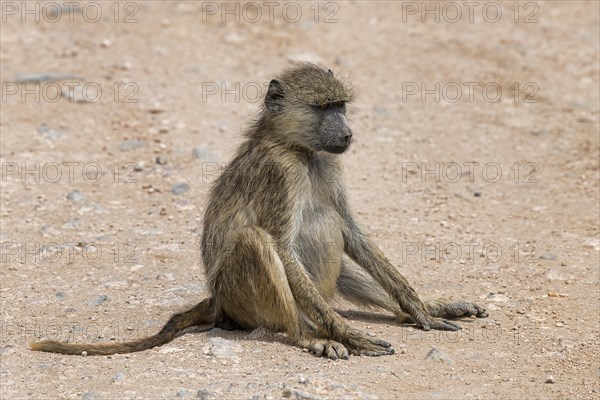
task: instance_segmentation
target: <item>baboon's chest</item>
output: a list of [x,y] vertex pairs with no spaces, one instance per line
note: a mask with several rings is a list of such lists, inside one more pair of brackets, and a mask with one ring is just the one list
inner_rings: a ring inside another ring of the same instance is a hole
[[[324,298],[328,299],[332,298],[340,271],[343,252],[342,219],[333,206],[325,197],[316,202],[312,201],[304,203],[299,211],[298,220],[299,225],[295,243],[295,250]],[[313,193],[314,197],[319,195]]]

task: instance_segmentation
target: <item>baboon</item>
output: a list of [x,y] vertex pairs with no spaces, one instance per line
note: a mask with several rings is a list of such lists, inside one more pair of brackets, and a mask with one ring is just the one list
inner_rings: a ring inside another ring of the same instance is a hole
[[33,350],[73,354],[100,355],[140,351],[167,343],[185,328],[204,325],[251,329],[262,327],[274,332],[283,332],[291,344],[308,349],[318,356],[347,359],[351,355],[379,356],[393,354],[390,343],[367,335],[351,327],[329,304],[336,294],[358,305],[383,308],[393,313],[399,322],[412,322],[422,329],[459,330],[459,326],[445,319],[467,316],[487,317],[486,310],[471,302],[452,303],[442,300],[422,302],[408,282],[389,261],[359,225],[348,204],[339,156],[347,150],[352,141],[352,132],[346,121],[346,105],[355,97],[352,85],[346,80],[334,77],[332,71],[311,63],[294,63],[270,83],[260,115],[248,131],[234,158],[213,185],[205,216],[201,250],[211,296],[187,311],[173,315],[158,334],[130,342],[113,344],[70,344],[53,341],[43,341],[30,345]]

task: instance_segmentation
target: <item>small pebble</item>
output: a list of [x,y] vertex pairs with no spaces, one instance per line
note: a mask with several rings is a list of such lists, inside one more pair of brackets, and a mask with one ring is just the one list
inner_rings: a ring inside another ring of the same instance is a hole
[[189,190],[189,185],[186,183],[181,183],[176,185],[171,189],[171,193],[174,195],[180,195],[184,193],[188,190]]
[[114,382],[122,381],[126,376],[123,372],[119,372],[115,374],[112,380]]
[[202,146],[196,146],[192,151],[192,156],[197,159],[201,160],[205,162],[218,162],[219,160],[219,156],[215,153],[209,150]]
[[87,87],[84,92],[84,85],[80,85],[76,86],[64,86],[61,90],[61,96],[65,98],[72,103],[93,103],[97,101],[101,95],[98,87],[92,86]]
[[164,156],[157,156],[155,160],[157,164],[162,165],[168,164],[167,163],[168,161],[166,157]]
[[226,42],[238,44],[244,42],[244,37],[234,32],[228,34],[224,39]]
[[124,142],[119,146],[122,151],[126,151],[138,148],[147,146],[147,142],[140,140],[129,140]]
[[176,279],[175,274],[166,272],[168,273],[162,273],[156,276],[157,281],[163,279],[161,280],[173,281]]
[[48,81],[75,80],[83,80],[83,78],[73,74],[67,73],[44,72],[40,73],[29,73],[17,74],[14,80],[17,83],[35,83]]
[[546,278],[549,280],[565,280],[571,275],[566,275],[558,270],[556,269],[549,269],[547,273],[546,274]]
[[178,397],[186,397],[188,393],[187,390],[181,389],[183,390],[179,390],[176,395]]
[[548,252],[544,252],[539,258],[539,259],[546,260],[557,260],[557,257],[553,254]]
[[373,111],[378,114],[381,115],[386,116],[390,113],[388,111],[385,107],[379,106],[375,106],[374,108],[373,106]]
[[200,398],[199,399],[205,400],[209,399],[210,395],[210,392],[206,389],[199,389],[196,394],[196,398]]
[[79,190],[75,190],[68,193],[67,198],[69,200],[76,202],[78,202],[84,199],[84,197]]
[[545,383],[551,383],[551,384],[556,382],[554,377],[551,375],[550,375],[546,377]]
[[84,400],[92,400],[99,399],[99,395],[92,391],[86,391],[86,392],[82,394],[81,399]]
[[79,224],[80,226],[80,221],[77,219],[71,219],[67,221],[63,224],[64,229],[65,228],[73,228],[78,226]]
[[77,315],[77,311],[76,309],[72,307],[68,307],[65,311],[66,316],[69,317],[73,317]]
[[559,338],[558,342],[559,346],[563,347],[564,348],[575,348],[577,344],[573,341],[565,338]]
[[50,139],[59,139],[62,134],[62,132],[55,130],[52,129],[44,125],[41,125],[37,130],[38,133]]
[[100,295],[90,302],[89,304],[93,306],[98,306],[100,305],[109,299],[107,295],[103,294],[101,295]]
[[85,356],[84,357],[88,355],[87,351],[82,351],[81,354],[81,356]]
[[198,285],[191,284],[189,285],[181,286],[168,289],[167,288],[167,292],[171,292],[177,294],[177,295],[188,294],[195,294],[200,293],[203,289],[203,287]]
[[152,114],[159,114],[164,112],[165,110],[161,105],[160,103],[154,103],[149,109],[148,111]]
[[425,357],[426,360],[440,361],[447,364],[453,364],[453,361],[445,354],[440,351],[437,348],[433,347],[435,348],[431,348],[427,355]]

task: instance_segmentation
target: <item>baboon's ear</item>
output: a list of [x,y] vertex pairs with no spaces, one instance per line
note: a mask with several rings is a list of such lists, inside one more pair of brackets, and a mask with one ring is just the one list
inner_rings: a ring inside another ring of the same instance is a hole
[[279,81],[273,79],[270,83],[266,96],[265,101],[265,105],[268,110],[274,112],[281,110],[283,106],[284,92],[283,87]]
[[331,69],[328,69],[328,74],[331,76],[329,77],[333,77],[333,73]]

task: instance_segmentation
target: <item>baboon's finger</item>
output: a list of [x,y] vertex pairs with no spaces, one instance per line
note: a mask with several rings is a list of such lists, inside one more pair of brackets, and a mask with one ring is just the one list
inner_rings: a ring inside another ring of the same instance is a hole
[[348,342],[344,343],[352,355],[362,355],[377,356],[393,354],[394,352],[389,342],[377,338],[367,337],[359,331],[354,331],[349,334]]
[[445,313],[447,317],[459,317],[468,316],[466,317],[475,316],[482,317],[487,315],[486,310],[474,303],[466,302],[459,302],[447,304],[446,308]]
[[332,340],[331,345],[337,354],[338,357],[345,360],[349,359],[349,355],[348,351],[345,346],[344,346],[340,343],[333,341]]
[[325,349],[325,345],[323,343],[317,342],[312,345],[311,350],[317,357],[321,357],[322,356]]
[[378,350],[357,350],[352,352],[353,355],[361,355],[375,357],[387,355],[391,355],[395,353],[395,350],[391,348],[382,348]]
[[391,343],[387,342],[387,341],[375,338],[367,338],[370,342],[378,346],[384,347],[385,348],[389,348],[391,347]]
[[462,329],[460,326],[454,323],[447,320],[441,319],[435,319],[432,325],[431,326],[432,329],[438,330],[453,331],[457,331]]
[[326,348],[325,353],[326,357],[333,360],[338,360],[339,358],[339,357],[336,351],[332,345],[330,344],[329,344],[324,347]]
[[477,312],[475,315],[476,317],[481,318],[485,318],[489,316],[485,308],[478,306],[480,305],[474,304],[473,304],[475,307],[477,311]]

